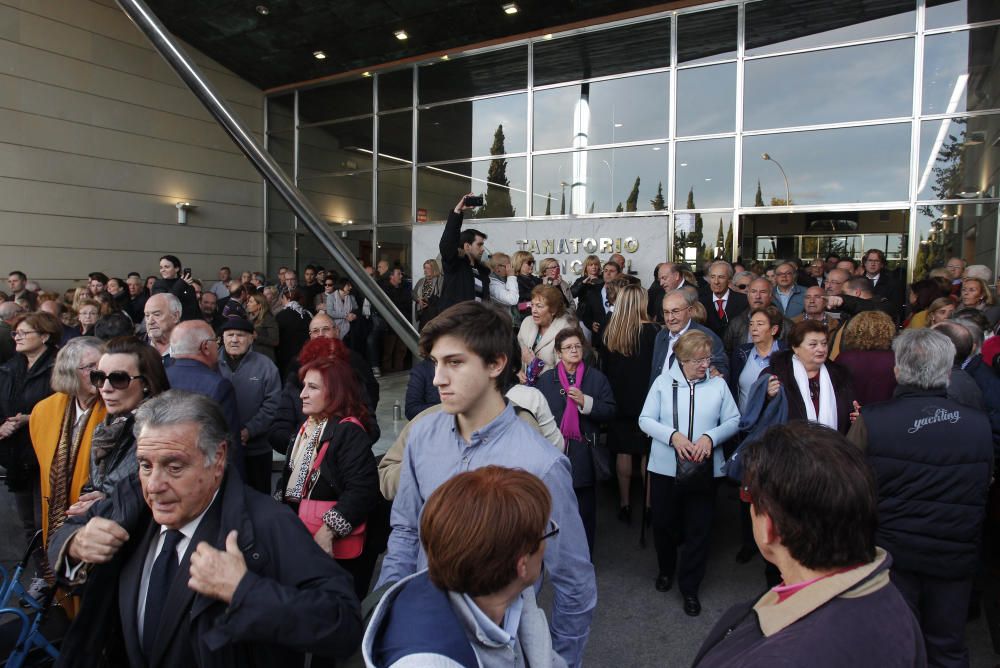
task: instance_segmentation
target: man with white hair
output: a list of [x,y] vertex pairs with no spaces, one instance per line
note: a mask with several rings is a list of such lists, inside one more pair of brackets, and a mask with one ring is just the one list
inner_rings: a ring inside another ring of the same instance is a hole
[[182,307],[178,298],[170,293],[160,293],[152,296],[147,300],[144,306],[144,312],[147,342],[156,348],[163,358],[170,356],[170,343],[171,333],[181,320]]
[[170,338],[171,361],[165,367],[171,389],[179,389],[206,396],[219,404],[228,425],[231,439],[229,453],[232,461],[236,462],[242,474],[244,450],[240,432],[240,418],[236,403],[235,390],[231,381],[223,377],[218,370],[219,347],[215,333],[209,324],[202,320],[183,321],[173,328]]
[[877,544],[893,555],[892,580],[909,604],[923,631],[929,665],[944,666],[970,665],[963,632],[973,580],[979,564],[979,544],[992,474],[993,452],[989,419],[984,413],[946,398],[955,352],[951,339],[931,329],[909,329],[893,340],[897,386],[893,400],[863,406],[847,437],[867,453],[878,486]]
[[988,286],[992,280],[992,271],[985,265],[977,264],[975,265],[970,265],[964,270],[963,278],[977,278],[983,280]]

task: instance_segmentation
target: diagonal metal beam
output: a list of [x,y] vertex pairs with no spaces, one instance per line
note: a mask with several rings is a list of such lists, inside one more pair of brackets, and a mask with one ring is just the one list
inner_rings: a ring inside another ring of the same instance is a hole
[[262,175],[344,270],[354,285],[362,289],[378,312],[402,341],[415,355],[419,355],[417,332],[411,323],[396,307],[371,277],[366,274],[342,241],[332,234],[317,212],[273,158],[264,149],[221,99],[177,42],[142,0],[117,0],[120,7],[146,36],[157,51],[212,115]]

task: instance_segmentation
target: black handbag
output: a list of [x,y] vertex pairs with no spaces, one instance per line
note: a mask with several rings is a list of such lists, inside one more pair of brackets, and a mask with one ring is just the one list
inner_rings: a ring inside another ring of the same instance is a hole
[[[710,489],[713,481],[713,459],[711,455],[701,462],[695,462],[681,457],[675,449],[676,466],[675,479],[675,485],[687,491],[704,491]],[[672,385],[673,393],[673,413],[675,430],[685,433],[679,421],[678,401],[679,383],[675,378]],[[688,427],[685,434],[689,440],[693,440],[694,402],[695,387],[689,384],[690,388]]]

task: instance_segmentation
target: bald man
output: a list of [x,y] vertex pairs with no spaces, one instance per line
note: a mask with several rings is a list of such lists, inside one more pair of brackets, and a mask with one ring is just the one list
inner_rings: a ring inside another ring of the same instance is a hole
[[[240,423],[233,384],[218,373],[219,344],[215,333],[210,325],[202,320],[190,320],[176,324],[170,335],[170,358],[164,363],[171,389],[179,389],[203,395],[217,402],[221,407],[230,431],[229,461],[236,464],[242,475],[243,449],[240,434]],[[163,295],[154,295],[150,302],[155,298]]]

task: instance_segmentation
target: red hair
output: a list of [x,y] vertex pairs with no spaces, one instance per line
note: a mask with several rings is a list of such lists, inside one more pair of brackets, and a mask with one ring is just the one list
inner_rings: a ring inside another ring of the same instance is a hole
[[368,418],[368,411],[361,398],[360,381],[351,367],[349,352],[345,345],[338,339],[319,337],[307,342],[299,354],[300,368],[298,375],[300,382],[304,382],[305,375],[311,370],[320,373],[327,395],[327,403],[322,412],[324,416],[355,417],[365,424]]

